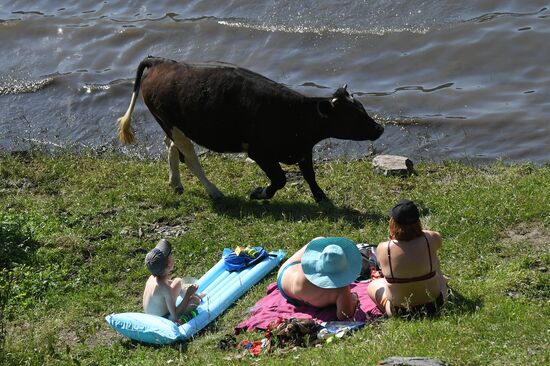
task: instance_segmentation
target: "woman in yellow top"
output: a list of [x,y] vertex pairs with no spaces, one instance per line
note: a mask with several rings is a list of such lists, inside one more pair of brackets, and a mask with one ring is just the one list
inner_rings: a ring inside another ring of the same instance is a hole
[[384,277],[373,281],[368,288],[369,295],[388,316],[411,314],[421,312],[432,314],[442,305],[447,296],[447,281],[440,269],[440,265],[437,253],[442,244],[442,238],[438,232],[422,230],[418,208],[412,201],[403,200],[390,210],[389,233],[389,240],[381,243],[377,247],[376,254]]

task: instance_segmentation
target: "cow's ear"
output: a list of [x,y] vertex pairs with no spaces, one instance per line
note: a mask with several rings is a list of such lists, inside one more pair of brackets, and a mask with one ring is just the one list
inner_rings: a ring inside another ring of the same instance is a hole
[[317,110],[319,115],[324,118],[328,118],[333,108],[334,108],[332,102],[329,100],[323,100],[317,103]]

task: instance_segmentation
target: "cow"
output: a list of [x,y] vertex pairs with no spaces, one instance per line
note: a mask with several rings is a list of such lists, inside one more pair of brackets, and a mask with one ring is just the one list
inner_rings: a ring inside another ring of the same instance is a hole
[[140,89],[145,103],[149,110],[166,134],[165,143],[168,147],[169,183],[178,192],[183,191],[179,170],[179,161],[183,161],[198,178],[213,199],[223,196],[222,192],[207,179],[196,155],[192,141],[212,151],[223,153],[245,153],[258,164],[270,180],[268,187],[259,187],[251,191],[250,199],[269,199],[286,184],[286,176],[280,164],[297,164],[317,203],[328,198],[316,182],[312,158],[312,150],[315,144],[326,138],[333,138],[360,141],[378,139],[385,129],[369,116],[360,102],[347,92],[347,85],[337,89],[331,97],[308,97],[252,71],[224,62],[189,63],[148,56],[138,66],[130,104],[124,116],[118,119],[118,134],[120,141],[126,144],[136,141],[131,130],[131,117]]

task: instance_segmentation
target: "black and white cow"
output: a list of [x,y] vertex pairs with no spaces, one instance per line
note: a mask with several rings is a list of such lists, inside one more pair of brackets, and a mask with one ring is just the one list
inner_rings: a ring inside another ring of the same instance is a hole
[[199,163],[191,141],[217,152],[244,152],[259,165],[271,181],[267,188],[257,187],[250,195],[250,199],[269,199],[286,184],[286,176],[279,163],[297,164],[309,186],[316,201],[325,200],[326,196],[316,182],[312,159],[312,147],[325,138],[356,140],[377,140],[385,130],[367,114],[361,103],[350,96],[345,87],[339,88],[330,98],[307,97],[282,85],[249,70],[225,63],[187,63],[149,56],[139,64],[130,105],[124,116],[119,119],[119,139],[124,143],[134,143],[134,137],[130,127],[132,114],[140,88],[145,104],[167,135],[165,141],[169,150],[170,184],[176,191],[182,191],[179,169],[180,152],[184,161],[205,187],[211,197],[215,198],[224,195],[206,177]]

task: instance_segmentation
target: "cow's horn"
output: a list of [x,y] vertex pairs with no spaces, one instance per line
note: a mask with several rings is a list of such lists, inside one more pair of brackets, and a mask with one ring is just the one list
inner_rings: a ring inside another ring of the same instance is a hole
[[348,84],[344,84],[342,88],[346,91],[347,91]]

